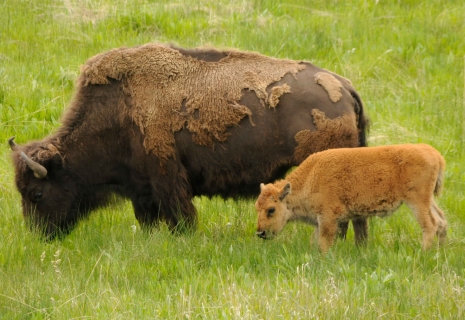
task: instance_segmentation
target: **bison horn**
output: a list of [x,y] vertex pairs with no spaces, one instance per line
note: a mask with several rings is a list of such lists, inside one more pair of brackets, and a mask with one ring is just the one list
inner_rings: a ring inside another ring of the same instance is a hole
[[14,136],[10,138],[9,137],[8,142],[10,147],[12,151],[16,151],[19,150],[19,146],[14,142],[15,137]]
[[34,176],[39,179],[42,179],[46,177],[47,173],[47,172],[46,168],[31,159],[23,152],[20,153],[20,154],[22,158],[29,167],[34,172]]

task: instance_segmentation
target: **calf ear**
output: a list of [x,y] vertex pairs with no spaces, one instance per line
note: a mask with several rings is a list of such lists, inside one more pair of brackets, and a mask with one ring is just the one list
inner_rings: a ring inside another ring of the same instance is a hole
[[265,186],[264,183],[261,183],[260,186],[260,191],[264,191],[263,190]]
[[280,201],[282,201],[289,193],[290,195],[291,189],[291,184],[288,182],[282,189],[279,196]]

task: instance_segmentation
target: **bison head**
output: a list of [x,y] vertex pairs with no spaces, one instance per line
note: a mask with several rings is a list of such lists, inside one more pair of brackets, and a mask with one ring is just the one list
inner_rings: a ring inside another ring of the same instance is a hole
[[16,172],[15,178],[17,187],[22,197],[22,202],[23,214],[27,223],[32,230],[37,230],[44,235],[48,240],[60,234],[68,232],[74,225],[78,217],[78,205],[76,201],[78,193],[77,185],[71,174],[64,168],[64,160],[54,143],[34,142],[23,147],[18,146],[14,141],[14,137],[9,139],[9,143],[13,152],[12,156]]
[[271,238],[282,230],[289,219],[292,213],[288,208],[286,202],[284,200],[291,191],[291,186],[289,182],[285,182],[284,186],[274,184],[260,184],[261,192],[255,204],[258,217],[258,221],[257,236],[258,236],[264,239]]

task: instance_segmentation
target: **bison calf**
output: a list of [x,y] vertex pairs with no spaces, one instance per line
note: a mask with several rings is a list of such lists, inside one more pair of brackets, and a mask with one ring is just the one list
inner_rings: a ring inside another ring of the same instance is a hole
[[[376,216],[389,216],[404,203],[412,210],[423,231],[423,250],[430,247],[436,234],[441,242],[445,241],[447,223],[443,212],[434,201],[434,196],[441,192],[445,163],[444,159],[437,150],[427,144],[405,144],[399,145],[349,149],[333,149],[313,154],[283,180],[268,185],[260,184],[261,192],[255,204],[258,216],[258,226],[257,235],[263,239],[279,233],[288,221],[301,220],[315,225],[318,244],[322,252],[326,252],[331,245],[337,232],[338,223]],[[355,238],[360,239],[364,236],[359,234],[360,230],[355,229]]]

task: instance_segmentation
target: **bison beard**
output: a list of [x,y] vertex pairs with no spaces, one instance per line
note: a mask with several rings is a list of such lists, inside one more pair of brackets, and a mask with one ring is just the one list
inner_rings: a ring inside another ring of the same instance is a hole
[[[154,44],[138,47],[117,49],[92,57],[82,68],[73,100],[63,116],[62,124],[54,134],[42,140],[18,146],[11,141],[12,155],[16,173],[16,185],[22,196],[23,213],[33,228],[37,228],[50,238],[64,231],[70,231],[78,220],[96,208],[107,204],[111,194],[116,193],[131,200],[136,217],[142,227],[151,227],[164,220],[173,230],[181,226],[191,228],[196,224],[197,214],[191,198],[201,195],[239,198],[258,196],[260,182],[269,182],[282,177],[288,169],[298,164],[311,153],[331,148],[366,146],[365,134],[367,123],[360,98],[349,81],[306,62],[269,58],[259,54],[232,50],[197,49],[189,50]],[[340,93],[336,102],[328,96],[328,83],[336,85]],[[327,73],[327,82],[319,83],[322,73]]]

